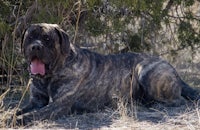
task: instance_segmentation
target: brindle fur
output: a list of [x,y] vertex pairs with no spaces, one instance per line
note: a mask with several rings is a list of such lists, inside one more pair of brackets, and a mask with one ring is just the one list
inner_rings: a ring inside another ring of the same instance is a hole
[[[17,112],[18,119],[23,118],[23,123],[26,123],[32,120],[39,120],[54,118],[64,114],[69,114],[72,108],[79,109],[84,109],[94,111],[112,103],[113,99],[126,99],[126,101],[130,101],[130,99],[137,100],[146,101],[146,103],[153,101],[164,103],[168,105],[179,105],[185,102],[185,98],[187,99],[196,100],[200,99],[198,92],[197,92],[181,80],[174,68],[167,62],[157,57],[138,53],[130,53],[114,55],[103,55],[73,46],[69,41],[67,34],[57,25],[41,23],[42,24],[33,24],[25,32],[23,40],[23,45],[25,57],[29,65],[31,58],[36,56],[44,62],[46,67],[46,72],[45,76],[36,75],[32,75],[32,83],[30,86],[30,100],[28,105],[24,108]],[[36,45],[40,48],[33,50],[32,47]]]

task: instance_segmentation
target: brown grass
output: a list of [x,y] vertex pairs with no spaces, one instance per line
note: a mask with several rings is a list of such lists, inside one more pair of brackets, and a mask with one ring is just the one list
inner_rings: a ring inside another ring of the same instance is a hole
[[[195,103],[189,102],[187,103],[189,104],[178,107],[166,107],[160,104],[156,104],[149,108],[144,107],[140,105],[134,104],[134,108],[132,110],[130,105],[123,103],[119,103],[118,108],[114,110],[110,108],[106,108],[102,111],[94,113],[85,113],[81,115],[75,115],[77,114],[70,115],[66,117],[61,117],[57,120],[36,121],[33,125],[16,127],[21,129],[25,128],[34,129],[64,129],[120,129],[152,130],[165,130],[165,129],[169,130],[178,129],[182,130],[187,129],[195,130],[200,128],[200,110],[199,103]],[[7,123],[6,125],[5,120],[9,118],[19,105],[21,98],[27,99],[25,92],[21,90],[22,87],[18,87],[19,90],[11,89],[5,92],[1,96],[0,101],[1,99],[0,118],[0,128],[7,128]],[[22,105],[27,102],[23,101]]]

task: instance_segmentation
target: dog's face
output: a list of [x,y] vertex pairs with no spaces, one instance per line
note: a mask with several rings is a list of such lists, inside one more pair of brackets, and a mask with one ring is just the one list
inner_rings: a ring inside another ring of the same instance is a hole
[[58,25],[54,24],[47,24],[43,23],[41,24],[33,24],[26,30],[22,39],[22,45],[25,58],[30,66],[30,70],[32,74],[36,75],[38,74],[43,76],[46,74],[50,73],[57,63],[59,58],[64,57],[69,53],[69,47],[70,45],[68,37],[66,33],[61,29],[60,29]]

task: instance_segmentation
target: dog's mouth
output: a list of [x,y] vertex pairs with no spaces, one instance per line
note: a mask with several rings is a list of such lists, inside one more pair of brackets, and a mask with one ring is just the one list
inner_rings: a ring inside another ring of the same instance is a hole
[[36,75],[38,74],[44,76],[45,74],[45,65],[43,61],[36,57],[32,58],[31,61],[30,66],[31,74]]

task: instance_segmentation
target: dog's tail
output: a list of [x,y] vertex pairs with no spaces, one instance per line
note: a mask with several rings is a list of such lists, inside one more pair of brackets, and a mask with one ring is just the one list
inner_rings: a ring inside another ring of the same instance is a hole
[[200,92],[199,92],[193,88],[191,87],[183,81],[182,81],[181,85],[182,83],[182,88],[181,95],[185,98],[189,100],[200,100]]

